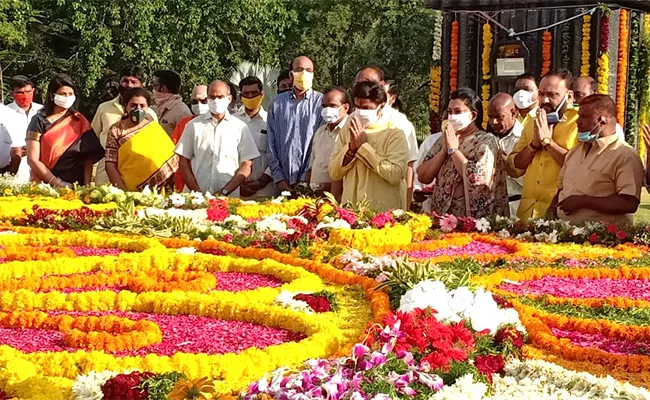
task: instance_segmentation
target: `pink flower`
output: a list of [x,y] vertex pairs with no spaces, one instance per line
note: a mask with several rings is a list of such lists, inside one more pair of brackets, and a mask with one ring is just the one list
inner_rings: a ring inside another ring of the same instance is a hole
[[374,227],[379,229],[383,228],[387,225],[391,226],[394,225],[395,221],[394,221],[391,213],[387,212],[383,213],[381,213],[376,215],[370,222]]
[[357,222],[358,218],[354,213],[354,212],[347,210],[343,208],[337,208],[337,212],[338,216],[352,226],[353,225]]
[[443,216],[441,220],[440,221],[440,229],[444,232],[451,232],[455,230],[458,224],[458,219],[453,215],[448,214],[444,216]]

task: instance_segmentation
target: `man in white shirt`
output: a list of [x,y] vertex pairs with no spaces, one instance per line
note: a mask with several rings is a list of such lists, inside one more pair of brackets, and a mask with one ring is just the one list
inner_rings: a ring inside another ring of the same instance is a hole
[[[517,109],[514,102],[513,97],[505,93],[497,93],[490,101],[488,108],[488,131],[492,133],[498,137],[502,155],[505,161],[506,160],[523,133],[523,126],[517,118]],[[520,203],[523,186],[523,176],[516,178],[509,176],[507,178],[507,188],[509,200],[510,214],[515,216]]]
[[250,176],[241,185],[240,189],[242,197],[248,199],[256,199],[275,196],[276,191],[268,164],[267,153],[268,144],[267,135],[267,113],[261,106],[264,96],[263,85],[260,79],[253,76],[245,77],[239,84],[239,88],[243,107],[244,108],[234,115],[242,120],[247,126],[256,145],[260,156],[252,160],[252,171]]
[[26,157],[26,144],[25,140],[28,126],[32,119],[44,106],[33,101],[34,93],[34,86],[32,81],[25,76],[17,75],[12,78],[10,82],[10,88],[14,101],[6,106],[11,110],[16,113],[14,128],[10,133],[12,140],[12,149],[11,151],[12,161],[18,160],[19,165],[16,172],[15,170],[17,182],[28,182],[30,178],[30,169]]
[[198,116],[189,122],[177,144],[175,151],[180,157],[180,170],[186,185],[186,190],[201,192],[208,192],[225,196],[239,197],[239,187],[251,173],[252,160],[261,156],[248,128],[244,122],[228,113],[228,107],[231,102],[232,98],[228,84],[222,81],[214,81],[208,87],[208,104],[210,108],[210,113]]
[[[406,208],[410,210],[413,192],[414,172],[413,163],[418,160],[418,147],[415,129],[413,125],[404,114],[392,108],[390,104],[386,104],[382,112],[382,118],[391,122],[399,129],[403,131],[407,140],[409,148],[409,157],[405,183],[407,196],[406,203]],[[381,68],[374,66],[367,66],[358,71],[356,77],[355,84],[362,82],[370,82],[379,83],[385,86],[388,94],[389,88],[384,79],[384,73]]]
[[13,144],[12,132],[16,132],[17,118],[17,114],[6,106],[0,104],[0,174],[9,172],[10,173],[15,174],[19,167],[20,157],[14,156],[12,159],[12,153],[14,153],[15,144]]
[[326,192],[331,192],[339,202],[342,195],[342,181],[337,181],[333,182],[329,173],[329,165],[334,145],[341,129],[347,122],[351,103],[345,90],[338,87],[332,87],[325,90],[323,94],[322,107],[322,116],[325,124],[318,129],[315,134],[312,143],[312,151],[310,159],[310,168],[308,174],[308,180],[312,189],[319,194]]

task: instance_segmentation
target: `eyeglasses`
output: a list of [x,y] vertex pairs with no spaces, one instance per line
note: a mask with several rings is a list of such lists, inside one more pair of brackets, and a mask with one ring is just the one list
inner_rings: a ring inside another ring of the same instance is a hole
[[202,99],[192,99],[191,102],[192,105],[199,104],[206,104],[208,103],[208,99],[206,98]]

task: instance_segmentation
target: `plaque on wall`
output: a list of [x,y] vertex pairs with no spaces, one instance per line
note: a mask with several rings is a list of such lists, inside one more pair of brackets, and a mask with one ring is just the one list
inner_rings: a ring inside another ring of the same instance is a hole
[[522,42],[513,40],[509,40],[498,42],[494,53],[496,67],[495,69],[497,78],[511,78],[516,77],[526,72],[526,70],[529,54],[527,49]]

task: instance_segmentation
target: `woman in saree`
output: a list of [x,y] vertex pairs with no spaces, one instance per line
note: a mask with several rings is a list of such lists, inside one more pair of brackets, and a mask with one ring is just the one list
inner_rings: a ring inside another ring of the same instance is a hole
[[53,78],[48,87],[46,102],[44,108],[35,115],[28,128],[27,137],[27,160],[30,167],[33,181],[41,181],[56,187],[69,187],[75,184],[86,185],[90,184],[93,165],[104,157],[104,151],[89,122],[75,107],[76,99],[74,86],[70,78],[64,74],[58,74]]
[[417,171],[418,179],[425,184],[435,183],[432,199],[432,211],[440,215],[448,214],[478,218],[496,216],[509,216],[509,207],[506,183],[506,165],[500,154],[498,137],[483,130],[481,124],[483,120],[483,109],[481,100],[472,89],[463,88],[451,94],[448,110],[448,119],[443,124],[443,135],[435,142]]
[[139,191],[148,186],[152,188],[164,186],[170,182],[179,165],[178,157],[174,154],[174,144],[161,125],[147,117],[147,111],[152,101],[151,96],[148,91],[142,88],[131,88],[120,98],[125,111],[123,119],[111,127],[108,134],[106,145],[106,171],[112,184],[120,189],[130,191]]

